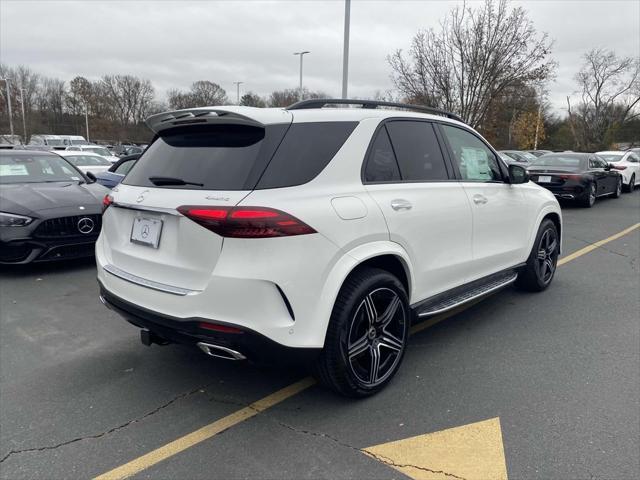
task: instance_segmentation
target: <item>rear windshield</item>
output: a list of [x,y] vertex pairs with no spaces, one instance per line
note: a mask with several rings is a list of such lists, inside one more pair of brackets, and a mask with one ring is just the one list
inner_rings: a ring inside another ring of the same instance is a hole
[[534,162],[530,163],[535,166],[547,166],[570,167],[580,167],[582,163],[583,165],[584,159],[579,156],[555,154],[547,154],[537,158]]
[[69,155],[64,157],[75,166],[91,166],[112,165],[109,161],[100,156],[84,155]]
[[174,128],[166,131],[149,146],[129,173],[123,183],[137,186],[156,187],[149,177],[167,177],[184,181],[188,185],[170,185],[162,188],[170,188],[214,190],[251,190],[255,188],[274,188],[302,184],[314,178],[329,162],[355,127],[356,122],[333,122],[327,123],[284,124],[270,125],[264,128],[244,125],[200,125]]
[[617,153],[611,154],[605,154],[599,153],[598,155],[605,160],[609,162],[613,162],[614,163],[619,161],[623,158],[624,154],[625,153],[615,154]]

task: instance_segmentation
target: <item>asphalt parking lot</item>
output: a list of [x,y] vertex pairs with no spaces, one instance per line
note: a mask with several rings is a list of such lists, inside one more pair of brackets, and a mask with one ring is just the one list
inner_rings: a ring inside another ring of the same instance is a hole
[[[640,189],[619,199],[602,199],[591,209],[564,207],[564,260],[549,291],[531,295],[508,289],[431,326],[416,329],[402,368],[389,387],[373,398],[360,401],[344,399],[311,384],[303,371],[266,369],[208,358],[199,351],[177,346],[144,348],[135,329],[99,303],[93,261],[3,269],[0,273],[0,478],[91,478],[107,473],[103,478],[393,478],[453,479],[458,478],[563,479],[635,479],[640,469],[640,227],[615,238],[609,238],[640,222]],[[595,241],[611,240],[591,250]]]

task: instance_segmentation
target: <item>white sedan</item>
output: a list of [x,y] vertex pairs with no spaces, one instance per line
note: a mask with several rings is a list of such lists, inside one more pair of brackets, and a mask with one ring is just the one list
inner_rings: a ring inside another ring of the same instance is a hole
[[86,174],[88,172],[97,173],[106,171],[112,166],[111,162],[96,153],[85,151],[70,151],[66,150],[58,153],[63,157],[81,171]]
[[615,169],[619,171],[623,178],[623,183],[626,191],[631,192],[640,180],[640,156],[636,153],[632,151],[601,151],[596,154],[606,161]]
[[105,147],[98,145],[87,144],[89,145],[80,145],[70,146],[66,148],[66,151],[71,151],[88,152],[95,153],[103,157],[113,164],[121,158],[115,155]]

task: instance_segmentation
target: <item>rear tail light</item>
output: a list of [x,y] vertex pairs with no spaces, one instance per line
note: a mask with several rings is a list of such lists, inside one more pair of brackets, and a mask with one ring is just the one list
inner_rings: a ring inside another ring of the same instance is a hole
[[611,165],[613,169],[619,170],[621,171],[626,169],[628,167],[626,166],[621,166],[615,165]]
[[104,212],[113,202],[113,198],[110,194],[106,194],[102,202],[102,210],[103,214]]
[[576,180],[580,180],[582,177],[582,175],[578,174],[562,174],[564,175],[559,175],[559,178],[563,180],[570,180],[568,179]]
[[298,219],[289,214],[279,210],[263,207],[221,207],[199,206],[181,206],[176,209],[183,215],[207,229],[224,237],[239,238],[266,238],[299,235],[317,233],[314,229]]

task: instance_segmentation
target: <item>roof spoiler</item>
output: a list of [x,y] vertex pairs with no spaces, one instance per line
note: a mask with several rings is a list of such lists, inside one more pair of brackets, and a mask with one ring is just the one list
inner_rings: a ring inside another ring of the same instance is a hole
[[166,129],[181,126],[196,124],[214,124],[218,123],[248,125],[252,126],[263,127],[267,124],[288,123],[292,122],[292,114],[282,109],[271,109],[236,106],[222,106],[220,107],[206,107],[186,109],[161,113],[149,117],[146,121],[147,126],[156,134]]

